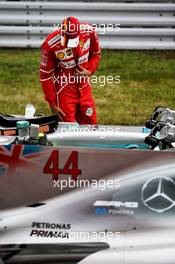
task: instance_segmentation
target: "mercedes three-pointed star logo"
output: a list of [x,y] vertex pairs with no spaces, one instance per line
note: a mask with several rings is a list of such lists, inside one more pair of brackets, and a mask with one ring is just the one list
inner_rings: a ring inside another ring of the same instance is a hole
[[142,201],[145,206],[151,210],[156,212],[158,213],[162,213],[174,207],[175,205],[175,184],[174,180],[168,177],[161,176],[163,177],[156,177],[149,180],[143,185],[142,190]]

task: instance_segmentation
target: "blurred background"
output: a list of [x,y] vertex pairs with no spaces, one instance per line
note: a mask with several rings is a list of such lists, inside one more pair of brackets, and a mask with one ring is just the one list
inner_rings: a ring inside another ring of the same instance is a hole
[[[128,1],[124,0],[116,1],[83,1],[79,0],[73,1],[0,1],[0,112],[11,114],[24,114],[25,104],[30,103],[34,104],[38,112],[48,115],[50,111],[43,95],[39,80],[40,46],[48,34],[55,30],[65,16],[74,16],[78,18],[83,22],[88,22],[97,26],[102,52],[102,57],[98,70],[95,74],[98,78],[98,82],[93,84],[93,93],[96,101],[99,124],[143,124],[155,107],[158,105],[169,107],[175,110],[175,1],[155,0],[142,0]],[[106,81],[108,76],[112,76],[120,81],[110,83]]]

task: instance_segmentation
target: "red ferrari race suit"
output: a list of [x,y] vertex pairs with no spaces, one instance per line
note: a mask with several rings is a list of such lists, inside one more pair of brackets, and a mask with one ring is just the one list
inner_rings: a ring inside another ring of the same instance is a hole
[[61,45],[61,29],[59,28],[48,36],[42,46],[40,72],[40,79],[45,97],[51,107],[55,105],[60,107],[65,114],[62,121],[69,122],[77,122],[80,124],[96,124],[96,114],[95,103],[92,94],[92,88],[88,77],[79,79],[75,77],[75,71],[80,65],[86,69],[92,74],[96,71],[100,59],[101,51],[97,34],[92,26],[81,22],[82,27],[80,31],[78,48],[69,48]]

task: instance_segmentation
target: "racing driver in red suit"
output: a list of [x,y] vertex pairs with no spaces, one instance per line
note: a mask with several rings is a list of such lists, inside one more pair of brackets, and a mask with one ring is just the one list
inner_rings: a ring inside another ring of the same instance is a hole
[[77,122],[80,124],[97,124],[95,104],[92,94],[92,88],[88,77],[93,74],[96,70],[100,59],[101,51],[97,34],[93,27],[86,23],[80,23],[79,20],[73,17],[68,17],[62,22],[61,27],[47,37],[45,41],[42,45],[40,72],[40,79],[45,97],[53,113],[57,113],[61,116],[63,121],[68,122]]

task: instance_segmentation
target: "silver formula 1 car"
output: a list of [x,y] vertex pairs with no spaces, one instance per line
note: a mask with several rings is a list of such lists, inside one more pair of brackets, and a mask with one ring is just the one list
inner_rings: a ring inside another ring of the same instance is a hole
[[57,116],[43,117],[1,116],[0,159],[0,263],[57,263],[108,264],[175,264],[175,174],[174,131],[174,120],[169,118],[174,113],[170,109],[158,107],[146,124],[147,128],[135,127],[84,126],[80,127],[76,124],[58,123]]

